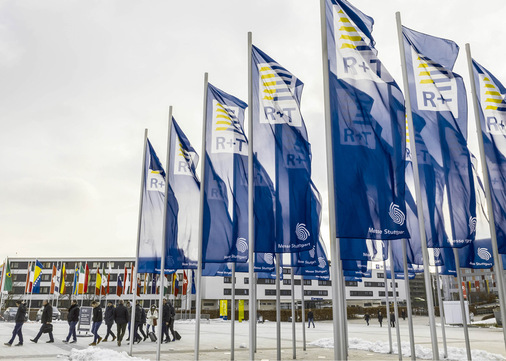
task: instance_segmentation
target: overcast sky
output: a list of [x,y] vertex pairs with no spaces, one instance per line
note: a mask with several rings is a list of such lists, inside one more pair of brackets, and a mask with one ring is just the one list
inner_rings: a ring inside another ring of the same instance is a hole
[[[247,101],[247,31],[253,31],[253,43],[306,83],[302,98],[302,109],[313,150],[313,177],[324,199],[324,221],[322,231],[328,243],[327,193],[324,131],[320,15],[319,0],[249,0],[186,1],[80,0],[40,1],[0,0],[0,260],[8,257],[135,256],[143,133],[148,127],[150,139],[164,164],[168,106],[174,105],[174,115],[200,154],[203,93],[203,74],[207,71],[212,84]],[[456,41],[462,49],[454,71],[462,75],[469,86],[464,44],[470,41],[474,57],[506,84],[506,30],[504,23],[506,4],[503,0],[489,0],[485,2],[448,0],[354,0],[353,4],[375,19],[374,35],[380,58],[402,87],[395,19],[395,11],[401,11],[404,24],[416,30]],[[477,153],[473,117],[469,136],[473,152]]]

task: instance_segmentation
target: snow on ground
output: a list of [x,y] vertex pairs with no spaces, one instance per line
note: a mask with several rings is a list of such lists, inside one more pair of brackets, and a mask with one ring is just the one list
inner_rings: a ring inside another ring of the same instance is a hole
[[497,322],[495,318],[489,318],[491,319],[477,321],[470,323],[473,325],[495,325]]
[[79,350],[77,349],[72,349],[68,357],[69,361],[109,361],[113,360],[118,361],[147,361],[147,359],[138,358],[129,356],[125,351],[121,352],[114,351],[114,350],[98,348],[91,346],[87,347],[89,348]]
[[[372,342],[357,338],[349,338],[349,348],[383,354],[389,353],[389,342],[378,341]],[[500,355],[491,353],[481,350],[472,350],[471,353],[474,361],[501,361],[506,360],[506,358]],[[467,358],[466,350],[462,348],[452,347],[448,347],[448,360],[452,360],[459,361]],[[432,359],[432,349],[418,345],[415,345],[415,353],[417,358],[424,359]],[[309,345],[325,348],[333,348],[333,339],[329,338],[323,338],[310,343]],[[401,349],[403,356],[410,357],[411,351],[409,344],[403,344]],[[393,342],[393,353],[397,355],[397,343]],[[440,359],[443,359],[443,353],[440,348]]]

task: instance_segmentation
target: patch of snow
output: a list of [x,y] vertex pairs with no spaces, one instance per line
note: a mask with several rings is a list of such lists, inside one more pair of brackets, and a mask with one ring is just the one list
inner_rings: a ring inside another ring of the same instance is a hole
[[90,346],[89,348],[79,350],[77,349],[72,349],[70,354],[67,358],[71,361],[108,361],[112,360],[119,361],[149,361],[149,360],[136,357],[132,357],[128,355],[126,351],[118,352],[113,350]]
[[[349,348],[386,354],[389,353],[389,346],[388,342],[378,341],[375,342],[367,341],[357,338],[349,338]],[[506,359],[502,355],[494,354],[481,350],[471,350],[472,357],[474,361],[505,361]],[[448,356],[447,360],[459,361],[467,357],[465,348],[448,347]],[[433,359],[432,354],[432,349],[418,345],[415,345],[415,353],[417,358],[424,359]],[[333,348],[333,339],[329,338],[323,338],[310,343],[310,345],[325,348]],[[408,357],[411,355],[411,350],[409,344],[404,343],[402,346],[402,355]],[[397,344],[393,342],[393,353],[397,355]],[[443,359],[443,354],[441,353],[439,358]]]
[[488,325],[492,324],[492,325],[497,323],[495,318],[491,318],[491,319],[484,320],[472,322],[471,324],[476,325],[484,325],[482,324]]

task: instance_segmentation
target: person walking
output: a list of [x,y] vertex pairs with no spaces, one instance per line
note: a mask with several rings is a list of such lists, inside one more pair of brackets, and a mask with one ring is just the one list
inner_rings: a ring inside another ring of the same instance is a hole
[[114,323],[114,311],[115,309],[113,304],[112,301],[108,301],[104,316],[104,320],[107,327],[107,332],[105,337],[102,342],[107,342],[108,340],[108,336],[111,335],[112,337],[112,342],[115,341],[116,337],[112,330],[112,327]]
[[382,311],[378,311],[378,316],[377,314],[378,321],[380,325],[381,328],[382,326],[383,316],[381,312]]
[[102,338],[98,334],[98,330],[100,327],[102,323],[103,319],[102,310],[100,306],[100,303],[96,301],[93,301],[91,305],[92,305],[93,309],[93,315],[92,320],[93,322],[91,331],[94,336],[94,338],[93,342],[88,345],[92,346],[95,346],[101,342]]
[[169,330],[170,330],[173,338],[172,341],[175,341],[175,335],[173,327],[174,326],[175,310],[171,302],[164,298],[163,303],[163,317],[162,336],[165,335],[165,344],[171,341],[169,334]]
[[134,329],[134,337],[132,342],[137,343],[135,342],[139,343],[142,339],[138,333],[141,322],[142,317],[141,312],[141,307],[138,300],[136,301],[135,310]]
[[38,333],[34,339],[30,339],[31,342],[37,343],[43,332],[44,333],[48,333],[50,339],[45,343],[53,343],[54,341],[53,335],[52,330],[53,332],[52,317],[52,306],[48,302],[48,300],[43,300],[43,311],[41,317],[41,325],[40,329]]
[[155,333],[155,326],[157,326],[158,318],[158,312],[155,304],[152,304],[148,312],[147,313],[147,332],[149,335],[150,329],[150,325],[152,330],[151,332]]
[[119,302],[117,306],[114,310],[114,320],[117,326],[117,342],[118,346],[121,346],[121,343],[125,334],[126,328],[128,321],[128,311],[126,307],[124,306],[124,302],[123,300],[119,300]]
[[308,328],[310,328],[311,323],[313,324],[313,328],[315,328],[314,319],[314,315],[312,310],[310,309],[309,309],[307,317],[308,317]]
[[366,322],[367,326],[369,326],[370,315],[367,313],[364,315],[364,318]]
[[401,316],[403,319],[404,321],[406,318],[406,311],[403,309],[401,312]]
[[22,327],[25,321],[26,313],[26,307],[22,301],[17,299],[16,304],[18,307],[15,318],[15,326],[13,331],[12,332],[12,336],[10,340],[6,343],[3,344],[10,347],[14,341],[16,336],[18,336],[18,343],[14,345],[17,346],[22,346],[23,342]]
[[147,317],[145,309],[141,306],[140,307],[141,321],[139,327],[139,332],[141,333],[143,337],[143,341],[145,341],[146,340],[148,336],[147,335],[144,331],[143,328],[147,321]]
[[131,321],[131,317],[132,307],[129,301],[126,301],[125,304],[126,308],[128,311],[128,322],[127,326],[128,332],[128,336],[126,340],[126,341],[130,341],[130,335]]
[[67,336],[65,340],[63,340],[61,341],[67,344],[72,336],[72,341],[69,342],[71,343],[75,343],[77,342],[76,331],[76,326],[79,320],[79,316],[80,310],[76,299],[72,300],[70,308],[68,310],[67,319],[69,326],[69,331]]
[[395,314],[392,312],[390,315],[390,323],[391,327],[395,327],[395,320],[396,322]]

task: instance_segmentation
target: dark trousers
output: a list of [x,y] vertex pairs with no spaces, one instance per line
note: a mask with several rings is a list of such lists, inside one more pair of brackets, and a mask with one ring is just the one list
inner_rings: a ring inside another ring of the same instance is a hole
[[314,320],[313,318],[309,318],[308,321],[308,328],[310,327],[311,323],[313,324],[313,328],[315,327]]
[[119,342],[121,342],[125,334],[127,324],[117,324],[117,338]]
[[144,338],[144,340],[147,336],[143,329],[143,324],[139,324],[139,328],[138,329],[140,333]]
[[100,337],[98,334],[98,330],[100,327],[102,323],[102,321],[98,321],[100,322],[93,322],[91,331],[94,336],[94,341],[92,342],[96,343]]
[[77,341],[76,334],[76,326],[78,322],[79,321],[70,321],[69,324],[69,332],[66,338],[67,343],[70,339],[72,337],[74,341]]
[[140,342],[142,339],[139,334],[138,332],[140,325],[139,323],[134,323],[134,335],[133,342],[137,342],[136,341]]
[[[44,324],[43,324],[40,329],[37,335],[34,339],[35,341],[39,341],[38,340],[41,336],[43,332],[43,330]],[[54,342],[53,334],[52,331],[50,332],[48,332],[49,340]]]
[[162,343],[165,334],[165,339],[166,341],[170,341],[169,332],[169,327],[168,323],[164,322],[162,326]]
[[115,339],[116,337],[112,330],[113,323],[109,323],[111,324],[106,324],[107,328],[107,332],[105,337],[106,341],[109,335],[110,335]]
[[147,328],[146,333],[149,333],[150,331],[150,325],[151,327],[151,332],[156,333],[155,331],[155,327],[156,326],[152,325],[147,324]]
[[9,342],[11,344],[13,343],[16,336],[18,336],[19,342],[21,344],[23,344],[23,339],[22,330],[23,322],[16,322],[14,329],[12,332],[12,337]]

